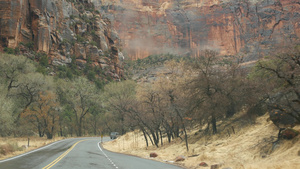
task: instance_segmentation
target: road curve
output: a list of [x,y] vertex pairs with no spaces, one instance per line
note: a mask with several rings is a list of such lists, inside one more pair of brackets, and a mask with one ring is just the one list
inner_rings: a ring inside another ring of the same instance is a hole
[[[0,161],[0,169],[68,169],[134,169],[182,169],[180,167],[158,162],[157,161],[149,160],[127,155],[115,153],[107,151],[100,147],[99,143],[101,139],[97,138],[77,138],[73,139],[68,139],[56,142],[49,145],[33,151],[8,159]],[[106,136],[103,141],[107,141],[110,139]]]

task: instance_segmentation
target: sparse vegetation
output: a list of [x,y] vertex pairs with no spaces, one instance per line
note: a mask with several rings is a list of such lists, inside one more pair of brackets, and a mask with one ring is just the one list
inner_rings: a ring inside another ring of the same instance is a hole
[[93,46],[97,46],[97,43],[94,41],[90,41],[89,44]]
[[77,42],[82,43],[87,41],[88,40],[80,35],[76,35]]
[[[295,118],[299,118],[299,98],[297,97],[299,90],[298,82],[299,53],[298,48],[294,48],[293,52],[276,55],[271,59],[268,58],[258,62],[254,72],[239,65],[235,57],[226,57],[226,60],[213,51],[205,50],[199,58],[190,59],[186,59],[170,56],[166,58],[155,56],[140,60],[127,62],[127,66],[134,70],[141,70],[149,68],[155,65],[164,64],[164,72],[157,73],[156,80],[150,83],[140,83],[135,90],[135,96],[130,97],[130,100],[116,102],[115,106],[127,102],[126,106],[117,108],[122,111],[122,117],[118,120],[128,128],[134,128],[138,129],[143,133],[146,145],[152,144],[158,147],[164,144],[162,137],[167,137],[169,142],[174,139],[179,138],[185,141],[187,150],[189,150],[188,139],[186,132],[195,126],[201,128],[205,126],[205,134],[220,134],[223,129],[218,127],[218,122],[230,118],[239,112],[247,110],[248,113],[246,117],[251,124],[257,116],[262,115],[270,108],[272,109],[276,108],[284,111]],[[279,97],[279,100],[274,100],[274,96]]]

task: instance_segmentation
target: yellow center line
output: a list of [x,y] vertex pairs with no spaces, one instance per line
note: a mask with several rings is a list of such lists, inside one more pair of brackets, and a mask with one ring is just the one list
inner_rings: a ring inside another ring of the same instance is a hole
[[85,141],[87,140],[83,140],[79,141],[74,144],[65,152],[56,159],[49,164],[43,168],[41,169],[49,169],[55,165],[56,164],[68,154],[77,144],[81,142]]

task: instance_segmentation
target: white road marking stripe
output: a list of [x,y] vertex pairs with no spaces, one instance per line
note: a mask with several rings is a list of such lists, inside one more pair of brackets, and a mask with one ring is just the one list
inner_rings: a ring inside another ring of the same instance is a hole
[[100,146],[101,141],[100,143],[99,141],[98,146],[98,147],[100,150],[111,163],[116,169],[118,169],[118,168],[114,162],[110,159],[102,149]]

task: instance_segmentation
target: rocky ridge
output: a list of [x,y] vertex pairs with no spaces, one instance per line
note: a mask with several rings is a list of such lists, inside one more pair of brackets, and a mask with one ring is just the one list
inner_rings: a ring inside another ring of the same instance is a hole
[[101,15],[99,11],[95,10],[94,5],[88,0],[0,0],[0,51],[9,48],[20,50],[20,53],[34,58],[32,51],[39,53],[43,53],[47,54],[50,63],[56,66],[69,64],[73,60],[80,69],[84,68],[87,62],[91,62],[93,66],[100,67],[108,75],[115,79],[119,79],[123,76],[122,69],[119,63],[119,56],[122,56],[119,50],[119,38],[117,33],[113,28],[109,19],[104,19]]
[[266,54],[279,46],[283,46],[292,43],[299,42],[300,34],[300,2],[296,0],[214,0],[210,1],[206,0],[160,0],[156,1],[146,0],[116,0],[112,1],[104,0],[100,1],[92,0],[99,9],[101,9],[106,17],[111,19],[122,40],[127,53],[132,59],[143,58],[153,54],[166,53],[184,54],[194,56],[199,55],[200,51],[206,48],[217,50],[223,55],[234,55],[238,54],[245,57],[245,61],[254,60]]

